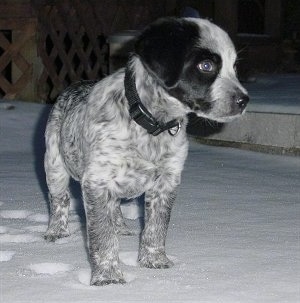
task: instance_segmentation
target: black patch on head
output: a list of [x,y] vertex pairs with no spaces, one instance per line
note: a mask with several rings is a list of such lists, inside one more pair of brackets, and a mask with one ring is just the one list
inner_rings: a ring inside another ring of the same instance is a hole
[[166,87],[171,87],[175,85],[178,80],[184,66],[186,55],[194,46],[200,35],[198,25],[183,19],[165,18],[157,21],[144,30],[137,40],[135,47],[136,53],[141,57],[142,61]]
[[[183,103],[187,105],[191,110],[196,111],[200,111],[204,113],[208,113],[213,106],[211,100],[208,100],[207,97],[210,88],[214,82],[218,75],[220,71],[222,66],[222,62],[221,58],[218,54],[214,53],[207,49],[196,47],[190,52],[186,58],[185,63],[178,81],[176,87],[168,90],[171,95],[175,97]],[[209,60],[213,63],[215,68],[213,72],[203,72],[198,69],[198,64],[205,60]]]
[[[204,48],[194,48],[189,54],[189,55],[186,59],[186,63],[184,68],[182,77],[190,81],[201,83],[212,83],[216,78],[222,66],[222,60],[220,55],[211,51],[211,50]],[[198,68],[199,63],[206,60],[210,60],[214,64],[214,68],[213,72],[209,73],[205,72],[201,72]]]

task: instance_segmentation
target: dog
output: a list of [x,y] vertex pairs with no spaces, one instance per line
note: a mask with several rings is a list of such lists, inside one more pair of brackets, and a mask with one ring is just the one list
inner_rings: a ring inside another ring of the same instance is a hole
[[125,223],[120,208],[120,199],[137,197],[145,193],[145,225],[141,235],[138,259],[140,266],[148,268],[170,268],[173,264],[165,254],[165,243],[171,210],[175,199],[188,149],[188,142],[186,132],[187,114],[193,112],[198,116],[221,122],[228,122],[243,114],[249,99],[247,92],[237,79],[236,70],[237,55],[233,44],[228,35],[221,28],[207,20],[190,18],[170,18],[162,18],[148,26],[138,37],[135,42],[135,47],[126,66],[98,82],[87,81],[71,85],[58,98],[49,117],[45,133],[46,141],[45,168],[50,202],[51,214],[48,228],[45,235],[46,241],[52,241],[69,235],[68,222],[68,212],[70,201],[68,186],[70,177],[80,182],[82,191],[87,223],[88,247],[91,266],[91,285],[105,285],[113,283],[126,283],[119,265],[118,248],[118,234],[131,234]]

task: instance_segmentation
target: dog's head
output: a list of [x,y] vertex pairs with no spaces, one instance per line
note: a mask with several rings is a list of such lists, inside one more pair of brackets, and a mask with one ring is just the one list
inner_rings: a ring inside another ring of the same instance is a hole
[[220,28],[207,20],[190,18],[179,19],[171,18],[165,18],[157,21],[144,30],[136,42],[135,51],[145,67],[170,94],[184,104],[188,112],[194,112],[199,116],[222,122],[226,122],[243,113],[248,102],[249,98],[246,91],[237,79],[235,67],[236,67],[237,55],[233,44],[228,35]]

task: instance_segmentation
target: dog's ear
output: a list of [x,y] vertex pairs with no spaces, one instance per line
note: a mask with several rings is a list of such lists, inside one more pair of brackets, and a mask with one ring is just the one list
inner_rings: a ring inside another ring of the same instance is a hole
[[166,87],[173,87],[179,79],[184,63],[187,52],[194,44],[196,39],[199,38],[199,29],[197,25],[184,19],[165,18],[159,20],[152,24],[143,31],[137,40],[135,46],[135,51],[141,59],[144,65],[161,80]]

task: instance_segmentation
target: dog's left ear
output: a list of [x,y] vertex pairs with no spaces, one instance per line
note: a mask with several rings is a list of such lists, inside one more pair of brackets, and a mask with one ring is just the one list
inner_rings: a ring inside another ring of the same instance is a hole
[[145,66],[161,80],[166,87],[173,87],[179,79],[184,63],[187,51],[191,49],[197,38],[199,38],[199,29],[197,25],[184,19],[165,18],[159,20],[152,24],[144,30],[137,40],[135,46],[135,51],[140,57]]

